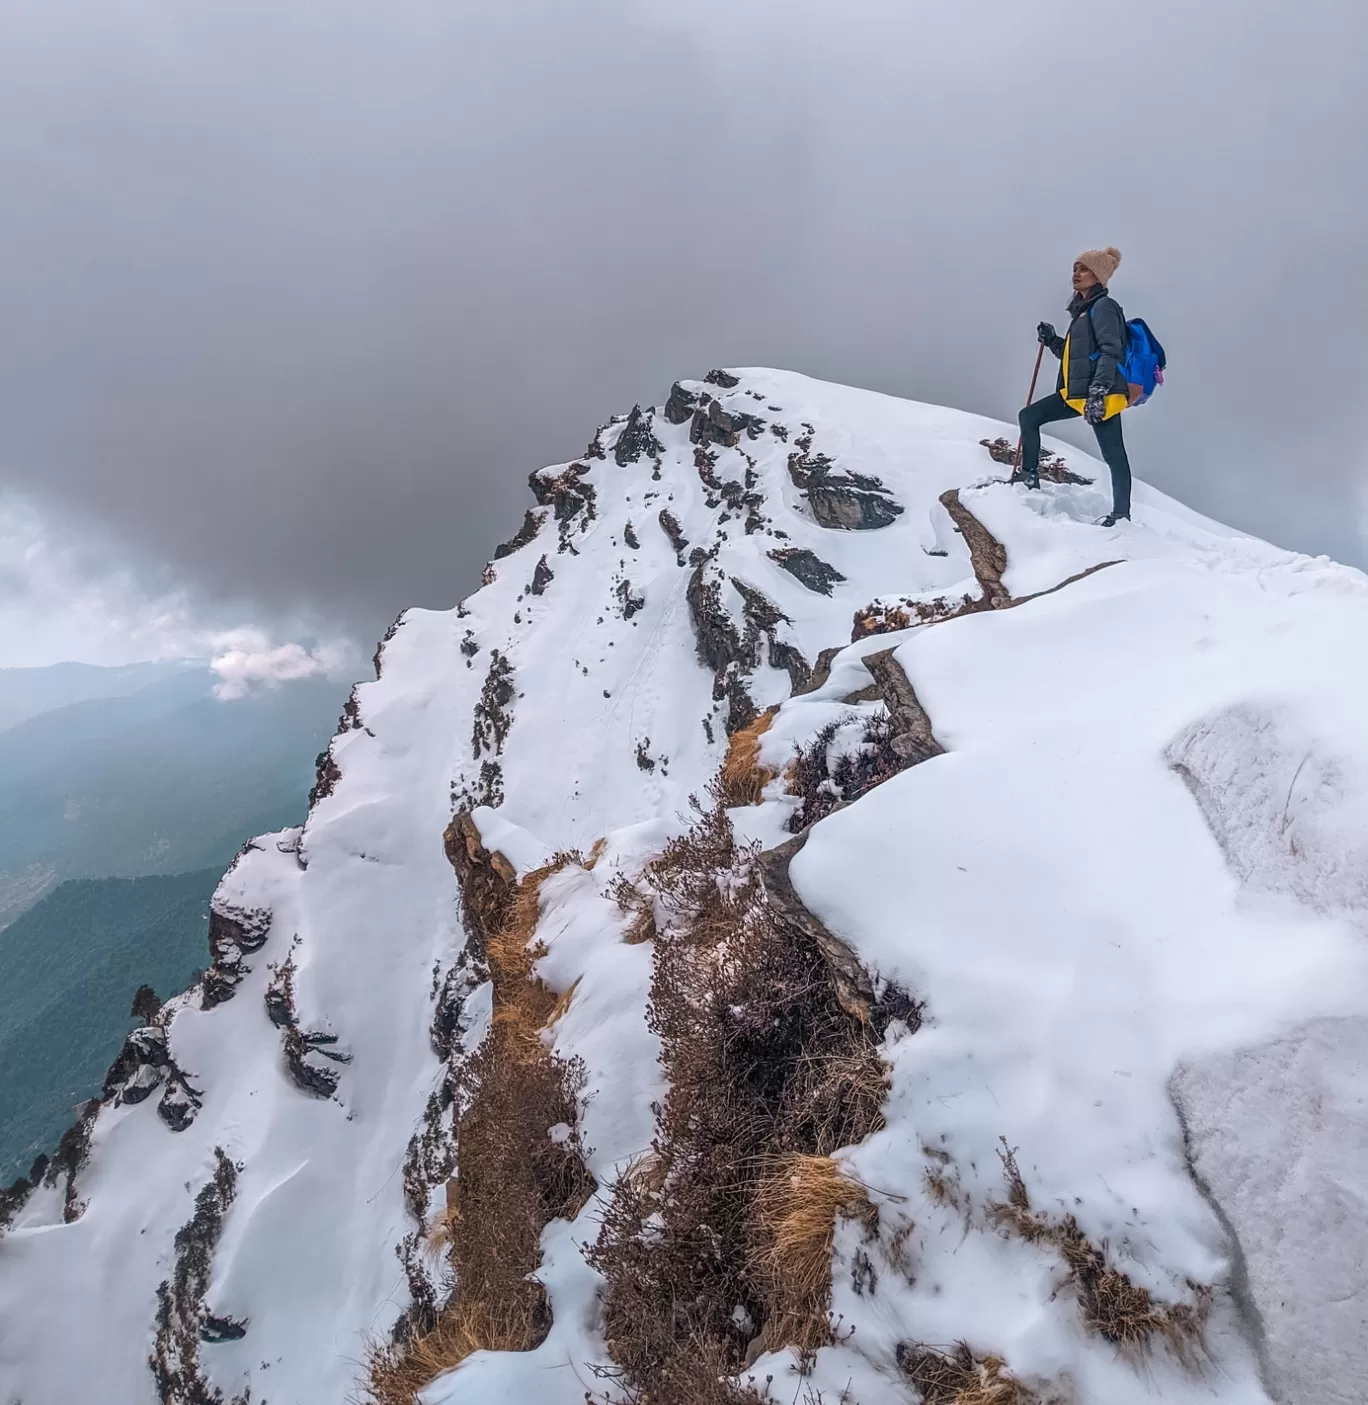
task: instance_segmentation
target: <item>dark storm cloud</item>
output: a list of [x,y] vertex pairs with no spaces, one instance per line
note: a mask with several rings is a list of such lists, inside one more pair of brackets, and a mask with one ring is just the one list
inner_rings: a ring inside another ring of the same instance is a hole
[[11,0],[0,13],[0,473],[57,509],[91,520],[211,601],[248,596],[266,614],[314,609],[367,632],[404,603],[450,604],[521,516],[528,469],[578,453],[597,421],[714,364],[767,362],[1007,417],[1025,392],[1037,319],[1058,316],[1077,249],[1114,242],[1126,252],[1116,294],[1161,330],[1175,364],[1162,400],[1127,423],[1139,472],[1200,508],[1293,546],[1361,561],[1366,204],[1360,174],[1368,123],[1356,69],[1368,38],[1368,10],[1330,0],[1155,3],[1133,11],[1073,3],[740,0],[686,8],[643,0],[413,0],[384,6],[367,0]]

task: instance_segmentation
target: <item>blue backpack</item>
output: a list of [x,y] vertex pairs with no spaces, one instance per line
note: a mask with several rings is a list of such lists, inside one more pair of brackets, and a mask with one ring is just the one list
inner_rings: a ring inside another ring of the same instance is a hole
[[[1118,366],[1130,389],[1131,406],[1145,404],[1156,388],[1164,383],[1164,372],[1166,368],[1166,352],[1143,318],[1137,318],[1126,321],[1126,348]],[[1094,352],[1092,359],[1096,360],[1099,353]],[[1089,313],[1091,321],[1092,308]]]

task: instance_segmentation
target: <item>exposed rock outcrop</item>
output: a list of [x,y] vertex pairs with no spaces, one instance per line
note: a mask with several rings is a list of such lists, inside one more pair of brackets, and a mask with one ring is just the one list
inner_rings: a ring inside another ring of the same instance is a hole
[[769,551],[769,556],[810,590],[827,596],[831,596],[834,585],[847,580],[843,574],[822,560],[811,550],[804,548],[779,548]]
[[463,811],[455,815],[444,836],[445,852],[456,874],[462,897],[461,916],[474,953],[482,962],[490,940],[504,926],[517,886],[517,871],[501,853],[487,849],[471,814]]
[[495,548],[494,559],[500,560],[514,553],[534,540],[538,534],[545,514],[529,509],[525,513],[524,520],[519,530],[512,538]]
[[614,458],[619,467],[625,467],[644,456],[654,458],[663,452],[663,446],[652,431],[652,412],[648,410],[644,412],[639,404],[630,412],[617,440],[614,450]]
[[881,480],[871,475],[837,470],[832,459],[824,453],[813,452],[813,434],[809,431],[795,441],[795,451],[788,458],[788,473],[805,498],[815,519],[822,526],[837,530],[874,530],[891,525],[903,511],[902,505],[895,500]]

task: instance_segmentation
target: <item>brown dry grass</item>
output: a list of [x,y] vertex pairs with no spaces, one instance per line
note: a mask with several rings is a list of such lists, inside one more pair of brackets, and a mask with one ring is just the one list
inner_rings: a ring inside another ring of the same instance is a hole
[[727,752],[718,778],[716,794],[727,808],[760,804],[765,786],[774,778],[776,773],[758,764],[761,738],[770,728],[778,711],[778,707],[771,707],[757,717],[749,725],[734,732],[729,739]]
[[789,1343],[805,1353],[816,1350],[830,1341],[831,1262],[837,1218],[859,1219],[871,1235],[878,1231],[878,1213],[864,1188],[846,1177],[832,1157],[792,1154],[779,1160],[756,1186],[752,1219],[754,1230],[750,1272],[772,1306],[763,1333],[767,1349],[777,1349]]
[[389,1344],[373,1350],[369,1365],[369,1392],[376,1405],[414,1405],[418,1392],[477,1350],[526,1351],[541,1343],[551,1323],[545,1293],[533,1276],[539,1264],[541,1232],[552,1219],[577,1215],[593,1191],[576,1135],[554,1144],[549,1129],[560,1124],[576,1126],[581,1071],[553,1057],[539,1036],[558,1009],[558,996],[534,975],[534,964],[545,949],[534,941],[543,881],[574,858],[562,855],[523,879],[508,905],[502,926],[485,944],[494,998],[489,1032],[463,1072],[464,1107],[457,1129],[457,1176],[448,1182],[446,1208],[427,1228],[429,1243],[446,1253],[457,1283],[448,1303]]
[[[629,1173],[618,1184],[590,1259],[604,1276],[604,1332],[627,1389],[653,1405],[695,1405],[755,1399],[724,1378],[741,1370],[757,1340],[792,1340],[806,1351],[829,1341],[830,1239],[838,1208],[853,1191],[830,1180],[831,1154],[879,1128],[887,1076],[873,1031],[840,1005],[830,970],[810,937],[782,923],[767,902],[754,867],[755,851],[738,845],[722,801],[658,856],[645,874],[659,922],[648,1020],[660,1040],[670,1090],[658,1113],[650,1176]],[[799,1168],[801,1190],[775,1181],[779,1167]],[[802,1284],[780,1282],[782,1265],[802,1267]]]
[[942,596],[929,601],[920,601],[904,598],[897,601],[876,601],[856,612],[853,619],[851,643],[874,635],[902,631],[917,625],[936,623],[976,611],[983,606],[972,597],[965,595],[953,601]]
[[1031,1405],[1039,1398],[1008,1371],[1003,1359],[993,1356],[977,1357],[966,1343],[961,1343],[948,1353],[917,1344],[903,1343],[897,1349],[898,1362],[904,1373],[922,1395],[923,1405]]
[[1003,1139],[999,1152],[1007,1188],[1007,1201],[993,1204],[989,1211],[996,1222],[1025,1241],[1055,1246],[1064,1261],[1086,1327],[1134,1357],[1145,1357],[1157,1344],[1166,1344],[1180,1362],[1192,1370],[1199,1369],[1205,1353],[1204,1334],[1212,1296],[1208,1287],[1190,1282],[1191,1302],[1163,1303],[1107,1260],[1106,1248],[1093,1245],[1071,1214],[1056,1220],[1033,1208],[1013,1149]]

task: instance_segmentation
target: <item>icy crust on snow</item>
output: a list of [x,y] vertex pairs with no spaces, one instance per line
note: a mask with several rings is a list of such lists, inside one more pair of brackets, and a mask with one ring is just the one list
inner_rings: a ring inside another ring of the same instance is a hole
[[[85,1213],[64,1224],[60,1189],[37,1191],[0,1242],[0,1398],[52,1405],[98,1396],[114,1405],[157,1405],[151,1371],[158,1284],[175,1274],[175,1239],[222,1152],[239,1167],[202,1308],[247,1326],[242,1338],[198,1345],[205,1390],[262,1401],[330,1405],[358,1394],[368,1344],[386,1338],[411,1297],[396,1249],[419,1228],[405,1202],[405,1159],[444,1074],[430,1031],[465,941],[443,834],[458,807],[520,876],[577,849],[541,886],[537,973],[563,1003],[545,1038],[584,1071],[580,1136],[598,1190],[575,1220],[547,1226],[539,1271],[554,1318],[545,1342],[523,1355],[478,1353],[423,1392],[428,1405],[529,1401],[582,1405],[603,1361],[595,1274],[583,1260],[616,1177],[650,1146],[662,1072],[646,1018],[652,947],[623,942],[627,919],[609,895],[676,835],[723,758],[729,716],[779,705],[759,757],[775,774],[760,805],[732,812],[740,834],[779,844],[797,804],[779,773],[827,722],[878,715],[863,657],[893,647],[947,753],[909,769],[816,826],[791,872],[802,899],[873,968],[927,1001],[927,1025],[887,1046],[893,1077],[886,1130],[843,1155],[893,1226],[912,1222],[906,1270],[855,1291],[856,1225],[837,1229],[833,1298],[842,1340],[817,1357],[814,1400],[911,1401],[893,1355],[898,1342],[970,1343],[1078,1405],[1267,1399],[1257,1371],[1327,1371],[1342,1359],[1343,1313],[1257,1323],[1258,1274],[1308,1271],[1283,1245],[1234,1253],[1229,1227],[1278,1221],[1287,1184],[1222,1109],[1276,1109],[1315,1040],[1365,1013],[1363,926],[1351,899],[1363,856],[1338,808],[1368,795],[1346,701],[1363,695],[1364,578],[1232,533],[1140,485],[1133,527],[1104,532],[1088,524],[1108,507],[1101,464],[1054,444],[1095,486],[1009,489],[979,443],[1003,432],[996,422],[773,371],[747,369],[675,392],[704,419],[648,411],[603,427],[583,458],[539,471],[530,519],[458,610],[406,614],[346,713],[306,827],[255,841],[218,890],[216,911],[253,917],[230,997],[208,1009],[193,991],[168,1010],[169,1048],[202,1102],[186,1129],[172,1133],[149,1100],[102,1108],[77,1189]],[[1072,1213],[1135,1280],[1174,1300],[1191,1279],[1218,1285],[1208,1372],[1189,1378],[1162,1351],[1138,1367],[1083,1331],[1054,1256],[986,1225],[1001,1135],[1015,1147],[1037,1209]],[[1039,601],[850,643],[853,615],[876,599],[955,600],[979,594],[969,551],[939,498],[950,488],[1007,549],[1006,586],[1018,599],[1117,561]],[[1281,1039],[1300,1052],[1187,1117],[1203,1186],[1190,1177],[1170,1077]],[[1335,1054],[1336,1112],[1286,1128],[1308,1172],[1354,1114],[1353,1050]],[[1312,858],[1291,888],[1263,885],[1273,847],[1295,843]],[[487,985],[465,995],[456,1034],[473,1048],[490,1018]],[[1341,1198],[1343,1233],[1363,1227],[1348,1161],[1321,1178]],[[934,1164],[963,1187],[964,1213],[929,1199],[923,1174]],[[782,1354],[756,1364],[785,1400],[802,1391]],[[794,697],[794,682],[840,645],[824,685]],[[1281,803],[1289,744],[1313,753]],[[336,1082],[303,1086],[288,1052]],[[1221,1290],[1243,1262],[1251,1288],[1240,1301]],[[862,514],[885,525],[856,531],[821,524]],[[1223,1144],[1238,1175],[1223,1192],[1216,1164]],[[1297,1361],[1279,1352],[1299,1333],[1313,1342]],[[1239,812],[1214,809],[1215,794],[1246,796]]]
[[[1175,1073],[1171,1091],[1182,1113],[1196,1171],[1241,1245],[1240,1279],[1275,1399],[1302,1405],[1345,1405],[1361,1399],[1368,1376],[1368,1019],[1360,1016],[1314,1019],[1254,1046],[1187,1061]],[[1368,780],[1361,715],[1352,698],[1320,695],[1272,705],[1243,704],[1217,711],[1193,724],[1169,747],[1168,760],[1185,780],[1234,870],[1249,890],[1271,898],[1281,894],[1368,933]]]

